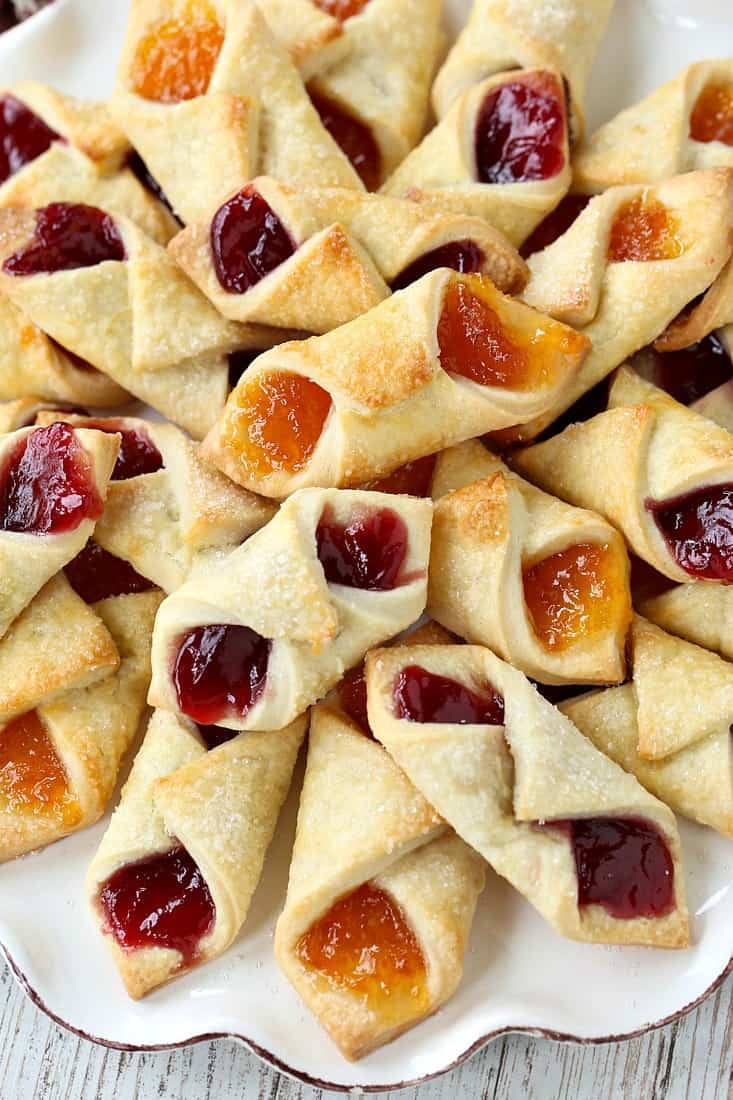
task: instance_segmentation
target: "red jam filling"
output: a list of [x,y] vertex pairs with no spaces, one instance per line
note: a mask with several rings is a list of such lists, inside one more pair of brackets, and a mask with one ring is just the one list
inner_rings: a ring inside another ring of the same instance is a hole
[[295,253],[296,246],[280,220],[262,196],[249,185],[218,208],[211,223],[210,240],[216,274],[222,289],[233,294],[243,294]]
[[214,624],[192,629],[181,639],[173,668],[173,680],[180,710],[194,721],[203,725],[213,724],[232,714],[243,719],[260,698],[265,686],[271,643],[248,627],[232,625]]
[[705,488],[667,501],[647,501],[646,506],[653,516],[677,564],[692,577],[733,583],[733,484],[724,484]]
[[90,460],[70,427],[63,423],[55,423],[26,434],[5,458],[0,476],[0,530],[32,534],[57,534],[75,530],[84,519],[99,519],[103,509],[103,503],[95,485]]
[[564,143],[566,128],[566,115],[563,92],[555,78],[547,72],[528,80],[507,83],[489,91],[479,111],[476,127],[475,148],[477,178],[481,183],[500,184],[550,179],[561,171],[565,163]]
[[274,372],[258,375],[251,384],[246,382],[236,391],[237,414],[228,422],[229,446],[239,457],[245,471],[256,477],[265,476],[282,471],[295,474],[307,466],[319,440],[332,406],[331,396],[316,383],[301,375]]
[[407,552],[408,534],[406,525],[397,513],[388,508],[356,513],[346,525],[334,520],[331,510],[327,507],[322,515],[316,530],[317,554],[323,568],[327,582],[370,591],[387,591],[399,584],[399,578]]
[[367,705],[367,689],[363,663],[346,673],[339,688],[339,701],[342,709],[361,729],[364,733],[373,739],[373,734],[369,725]]
[[62,830],[72,828],[80,822],[82,815],[79,803],[70,790],[65,768],[36,711],[30,711],[18,717],[0,730],[0,805],[10,814],[41,814],[57,823]]
[[717,81],[705,86],[697,99],[690,117],[690,136],[693,140],[705,143],[717,141],[733,147],[733,82]]
[[608,251],[609,262],[624,262],[628,261],[647,262],[677,258],[685,249],[678,235],[677,220],[662,203],[653,198],[640,196],[623,204],[618,210],[611,228]]
[[71,270],[93,266],[106,261],[125,261],[126,252],[117,227],[111,216],[95,207],[80,204],[54,203],[37,211],[35,232],[28,244],[4,261],[3,272],[13,276],[25,276]]
[[99,902],[105,917],[106,930],[123,949],[130,951],[142,948],[159,947],[178,951],[183,958],[183,965],[189,965],[196,960],[202,938],[210,932],[215,920],[215,908],[209,889],[197,864],[183,846],[177,846],[167,852],[150,856],[124,866],[113,873],[100,888]]
[[261,354],[261,350],[246,349],[228,354],[228,377],[230,389],[234,389],[243,375],[255,359]]
[[599,904],[614,918],[625,919],[662,917],[672,911],[675,905],[674,886],[674,866],[667,844],[656,826],[647,820],[636,818],[604,818],[600,817],[551,823],[550,827],[569,831],[577,872],[579,906]]
[[226,729],[220,726],[203,724],[197,723],[198,730],[208,750],[211,750],[231,740],[239,735],[239,731]]
[[121,440],[118,456],[111,478],[112,481],[120,481],[156,472],[164,467],[163,457],[143,427],[128,428],[120,421],[108,418],[88,422],[84,427],[105,432],[109,434],[120,434]]
[[86,603],[91,604],[106,598],[149,591],[155,587],[151,581],[137,573],[130,563],[108,552],[93,540],[89,540],[83,550],[70,562],[64,568],[64,573],[72,588]]
[[380,185],[381,159],[378,147],[370,128],[347,112],[334,102],[309,87],[309,95],[324,127],[344,153],[369,191],[376,191]]
[[396,291],[403,289],[428,273],[440,268],[449,268],[462,273],[479,273],[486,258],[483,250],[473,241],[467,239],[447,243],[432,250],[417,258],[393,280],[392,289]]
[[326,13],[343,22],[361,13],[370,1],[368,0],[314,0],[315,5]]
[[196,0],[186,6],[180,17],[161,21],[138,41],[131,69],[130,80],[132,90],[144,99],[169,104],[185,101],[206,94],[224,39],[224,32],[212,7],[203,0]]
[[652,381],[681,403],[688,406],[733,377],[733,364],[721,342],[713,332],[700,341],[684,349],[662,353],[652,350],[654,360]]
[[133,151],[128,157],[127,162],[128,167],[143,186],[148,191],[163,205],[164,205],[179,225],[183,226],[183,222],[178,217],[163,189],[149,170],[142,158],[137,151]]
[[567,231],[590,201],[591,196],[572,194],[568,193],[560,203],[536,228],[520,249],[521,256],[525,258],[549,246]]
[[431,485],[437,459],[437,455],[433,454],[415,460],[400,467],[384,478],[371,480],[362,484],[361,488],[366,490],[423,497],[430,496]]
[[475,691],[451,678],[430,672],[419,666],[406,666],[399,674],[393,688],[393,695],[397,717],[414,722],[448,724],[486,724],[495,726],[504,724],[504,700],[488,682]]
[[6,94],[0,98],[0,185],[26,165],[47,151],[53,142],[65,140],[24,104],[12,95]]

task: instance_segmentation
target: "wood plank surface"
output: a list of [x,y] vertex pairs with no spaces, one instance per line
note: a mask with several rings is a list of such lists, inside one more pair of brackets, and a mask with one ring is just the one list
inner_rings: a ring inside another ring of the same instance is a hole
[[[383,1095],[391,1100],[525,1100],[724,1100],[733,1096],[733,975],[699,1008],[676,1023],[630,1042],[586,1047],[514,1036],[493,1042],[457,1070],[419,1088]],[[0,961],[0,1100],[321,1100],[335,1100],[339,1094],[302,1086],[271,1070],[235,1042],[222,1040],[162,1054],[130,1054],[107,1050],[77,1038],[54,1025],[19,990],[6,967]]]

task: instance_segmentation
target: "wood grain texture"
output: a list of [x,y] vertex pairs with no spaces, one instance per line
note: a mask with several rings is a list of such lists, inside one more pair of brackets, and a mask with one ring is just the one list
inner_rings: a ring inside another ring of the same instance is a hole
[[[389,1100],[613,1100],[724,1100],[733,1096],[733,975],[699,1008],[676,1023],[628,1043],[584,1047],[512,1036],[492,1043],[457,1070],[420,1088],[383,1094]],[[61,1030],[36,1009],[15,984],[7,968],[0,961],[0,1100],[236,1100],[335,1100],[340,1094],[316,1090],[290,1081],[269,1068],[234,1042],[221,1040],[162,1054],[127,1054],[100,1048]]]

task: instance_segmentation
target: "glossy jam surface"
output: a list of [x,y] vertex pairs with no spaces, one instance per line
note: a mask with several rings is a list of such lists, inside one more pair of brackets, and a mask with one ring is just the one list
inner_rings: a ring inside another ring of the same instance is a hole
[[646,506],[652,513],[672,555],[679,566],[692,577],[733,583],[733,483],[701,489],[669,501],[647,501]]
[[380,1024],[385,1025],[421,1014],[428,1006],[426,963],[420,947],[400,908],[392,897],[373,883],[367,882],[339,900],[309,928],[296,944],[296,954],[303,966],[324,976],[330,984],[364,998],[368,1008],[379,1015]]
[[316,383],[300,375],[273,372],[268,374],[260,374],[253,383],[245,384],[237,393],[238,411],[235,424],[236,438],[232,440],[232,448],[238,452],[245,470],[255,476],[265,476],[278,472],[295,473],[305,468],[313,454],[332,406],[330,395]]
[[170,105],[206,94],[223,43],[224,31],[217,19],[214,9],[203,0],[192,0],[184,18],[175,18],[163,21],[154,26],[138,42],[131,70],[131,89],[145,99]]
[[664,916],[674,908],[674,868],[672,858],[664,838],[651,821],[634,818],[588,818],[556,823],[550,826],[568,829],[578,875],[578,903],[581,907],[593,904],[601,905],[610,915],[618,919],[651,918]]
[[404,668],[399,674],[394,685],[393,694],[396,714],[399,718],[422,723],[504,725],[504,700],[488,682],[479,689],[472,689],[451,678],[430,672],[416,664]]
[[162,455],[144,428],[140,426],[134,428],[127,426],[121,421],[110,418],[91,421],[83,427],[105,432],[109,434],[121,434],[121,441],[118,456],[111,478],[112,481],[126,480],[139,476],[156,472],[164,467]]
[[0,805],[8,812],[16,814],[39,814],[56,821],[61,828],[71,828],[81,820],[81,808],[70,791],[65,769],[44,727],[35,711],[30,711],[15,719],[0,730]]
[[44,153],[56,141],[65,140],[23,103],[10,93],[0,97],[0,185],[26,165]]
[[341,108],[338,104],[309,87],[308,91],[312,102],[321,119],[323,125],[352,164],[367,189],[373,192],[380,186],[381,159],[378,147],[370,128],[365,124]]
[[339,701],[342,709],[368,736],[373,737],[368,718],[367,701],[367,691],[364,667],[363,663],[346,673],[339,688]]
[[327,582],[370,591],[385,591],[394,588],[399,582],[408,547],[408,532],[405,523],[397,513],[389,509],[359,511],[345,524],[337,521],[328,507],[323,513],[316,530],[317,554],[323,568]]
[[95,207],[79,204],[55,203],[36,211],[35,233],[27,245],[6,259],[3,265],[3,273],[15,276],[30,276],[43,273],[48,274],[93,266],[106,261],[124,261],[127,255],[117,227],[111,216]]
[[90,539],[82,551],[64,567],[64,574],[74,590],[88,605],[109,597],[133,594],[148,591],[155,587],[151,581],[137,573],[130,563],[106,551],[98,544]]
[[210,241],[217,279],[224,290],[233,294],[243,294],[291,256],[296,247],[282,223],[266,201],[254,188],[248,186],[231,198],[218,209],[211,222]]
[[231,625],[214,624],[192,630],[181,639],[173,667],[173,680],[180,709],[195,722],[205,725],[216,723],[230,714],[243,718],[260,698],[265,686],[270,649],[270,642],[248,627]]
[[713,332],[700,341],[686,348],[668,352],[653,352],[654,360],[653,381],[682,404],[690,405],[733,377],[733,364],[723,345]]
[[476,173],[480,183],[501,184],[549,179],[558,174],[565,165],[564,145],[566,126],[564,95],[555,77],[548,73],[527,80],[507,83],[489,91],[478,113],[475,140]]
[[403,289],[429,272],[441,268],[449,268],[462,273],[479,273],[486,257],[483,251],[474,241],[467,239],[460,241],[453,241],[432,250],[419,257],[399,274],[393,282],[391,287],[395,291]]
[[449,373],[462,376],[482,385],[524,390],[550,380],[550,362],[535,349],[532,354],[526,345],[507,330],[493,306],[467,284],[458,281],[447,287],[438,326],[438,337],[441,366]]
[[612,225],[608,249],[609,262],[669,260],[680,256],[685,249],[678,235],[677,220],[660,201],[650,198],[638,197],[623,204],[618,211]]
[[714,141],[718,141],[733,147],[733,82],[718,81],[706,85],[698,96],[690,118],[690,136],[693,140],[706,143]]
[[316,6],[326,13],[332,16],[342,22],[359,14],[363,11],[369,2],[369,0],[314,0]]
[[523,571],[524,597],[536,635],[549,650],[560,651],[602,631],[619,629],[619,616],[626,609],[630,618],[629,600],[619,562],[607,545],[585,543],[572,546],[540,561]]
[[556,208],[538,225],[530,236],[520,248],[520,254],[525,258],[549,246],[567,231],[590,201],[590,196],[571,194],[567,194]]
[[95,484],[90,460],[70,427],[62,422],[36,429],[24,436],[5,457],[0,472],[0,530],[36,534],[58,534],[75,530],[84,519],[99,519],[104,508]]
[[210,891],[197,864],[183,846],[177,846],[167,852],[150,856],[119,868],[103,884],[99,893],[99,903],[104,914],[107,933],[112,935],[119,946],[128,951],[149,947],[167,948],[178,951],[183,956],[183,965],[189,965],[197,958],[201,941],[213,927],[216,914]]
[[429,496],[436,462],[438,455],[428,455],[401,466],[389,475],[363,483],[361,487],[367,490],[424,497]]

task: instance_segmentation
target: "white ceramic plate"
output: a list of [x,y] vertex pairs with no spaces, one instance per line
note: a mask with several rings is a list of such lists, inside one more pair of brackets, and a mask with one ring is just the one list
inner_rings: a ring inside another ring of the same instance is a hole
[[[491,874],[477,910],[460,991],[435,1017],[356,1065],[346,1063],[278,971],[272,956],[273,926],[284,896],[299,786],[297,779],[242,936],[226,956],[152,994],[142,1004],[128,1000],[103,940],[92,926],[82,892],[83,875],[107,823],[0,868],[0,943],[21,983],[41,1007],[65,1026],[103,1043],[136,1049],[183,1044],[223,1034],[240,1038],[267,1060],[297,1077],[331,1088],[388,1089],[446,1071],[493,1036],[508,1031],[523,1031],[588,1042],[626,1036],[661,1024],[697,1002],[730,968],[733,945],[733,845],[707,830],[681,822],[693,940],[689,951],[671,952],[578,945],[559,938],[511,888]],[[728,0],[619,0],[590,85],[589,122],[594,126],[695,59],[733,54],[733,23]],[[110,91],[127,7],[121,0],[57,0],[57,4],[0,38],[1,83],[25,77],[39,78],[75,94],[101,98]],[[469,0],[448,0],[453,31],[468,10]]]

